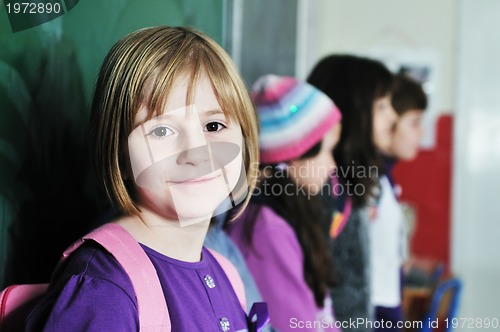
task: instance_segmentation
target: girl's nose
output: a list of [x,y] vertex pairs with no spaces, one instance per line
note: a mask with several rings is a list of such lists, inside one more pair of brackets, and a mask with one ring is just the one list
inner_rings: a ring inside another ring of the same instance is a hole
[[202,163],[206,162],[210,160],[210,153],[208,143],[205,138],[203,131],[199,128],[199,124],[196,126],[190,126],[184,129],[182,137],[180,138],[181,150],[178,155],[177,159],[177,163],[181,165],[184,164],[198,165]]
[[197,166],[210,160],[210,156],[208,144],[207,144],[193,148],[188,149],[180,152],[177,159],[177,163],[180,165],[189,164],[195,166]]
[[393,126],[394,126],[398,118],[398,115],[396,111],[392,105],[390,107],[390,120]]

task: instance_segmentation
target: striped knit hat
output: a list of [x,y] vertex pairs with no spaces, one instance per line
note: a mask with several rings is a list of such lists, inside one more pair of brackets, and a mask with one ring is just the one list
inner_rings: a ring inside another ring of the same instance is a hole
[[291,77],[282,77],[274,75],[267,75],[258,79],[252,87],[252,97],[259,116],[260,128],[260,162],[267,164],[272,164],[292,160],[301,156],[323,139],[324,135],[341,119],[341,113],[329,97],[308,83],[299,81]]

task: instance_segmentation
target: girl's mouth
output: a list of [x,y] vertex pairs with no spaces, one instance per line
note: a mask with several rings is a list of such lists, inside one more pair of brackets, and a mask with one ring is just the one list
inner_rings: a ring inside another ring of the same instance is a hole
[[211,174],[206,176],[190,179],[182,180],[168,181],[168,183],[173,184],[197,184],[206,183],[211,181],[221,176],[220,174],[216,175]]

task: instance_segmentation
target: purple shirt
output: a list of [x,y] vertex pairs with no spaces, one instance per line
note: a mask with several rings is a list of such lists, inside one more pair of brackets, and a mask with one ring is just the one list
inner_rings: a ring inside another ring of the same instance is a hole
[[304,260],[302,250],[294,231],[287,222],[268,207],[262,206],[257,216],[252,239],[252,246],[249,246],[245,240],[245,234],[244,223],[247,216],[247,211],[243,214],[241,219],[234,223],[230,230],[230,236],[240,249],[259,289],[264,300],[268,305],[271,326],[282,331],[338,331],[333,320],[333,307],[328,299],[324,302],[328,305],[321,309],[316,305],[313,294],[304,278]]
[[[52,284],[48,294],[27,318],[27,331],[138,331],[139,327],[136,298],[130,280],[116,260],[96,243],[89,241],[73,253],[60,277]],[[201,261],[193,263],[185,262],[170,258],[145,246],[141,245],[157,270],[158,275],[168,307],[173,331],[225,331],[222,326],[229,323],[230,331],[247,330],[246,316],[226,275],[216,260],[208,250],[203,248]]]

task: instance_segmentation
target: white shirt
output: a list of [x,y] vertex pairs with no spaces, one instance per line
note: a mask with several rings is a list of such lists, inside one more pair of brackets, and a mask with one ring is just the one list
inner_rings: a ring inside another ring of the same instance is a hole
[[405,243],[404,232],[404,217],[402,209],[394,193],[394,191],[387,177],[385,175],[380,181],[382,193],[380,199],[375,219],[371,221],[369,226],[370,232],[371,278],[371,289],[372,293],[371,300],[372,304],[376,306],[393,307],[398,307],[401,303],[400,271],[403,261],[403,248]]

